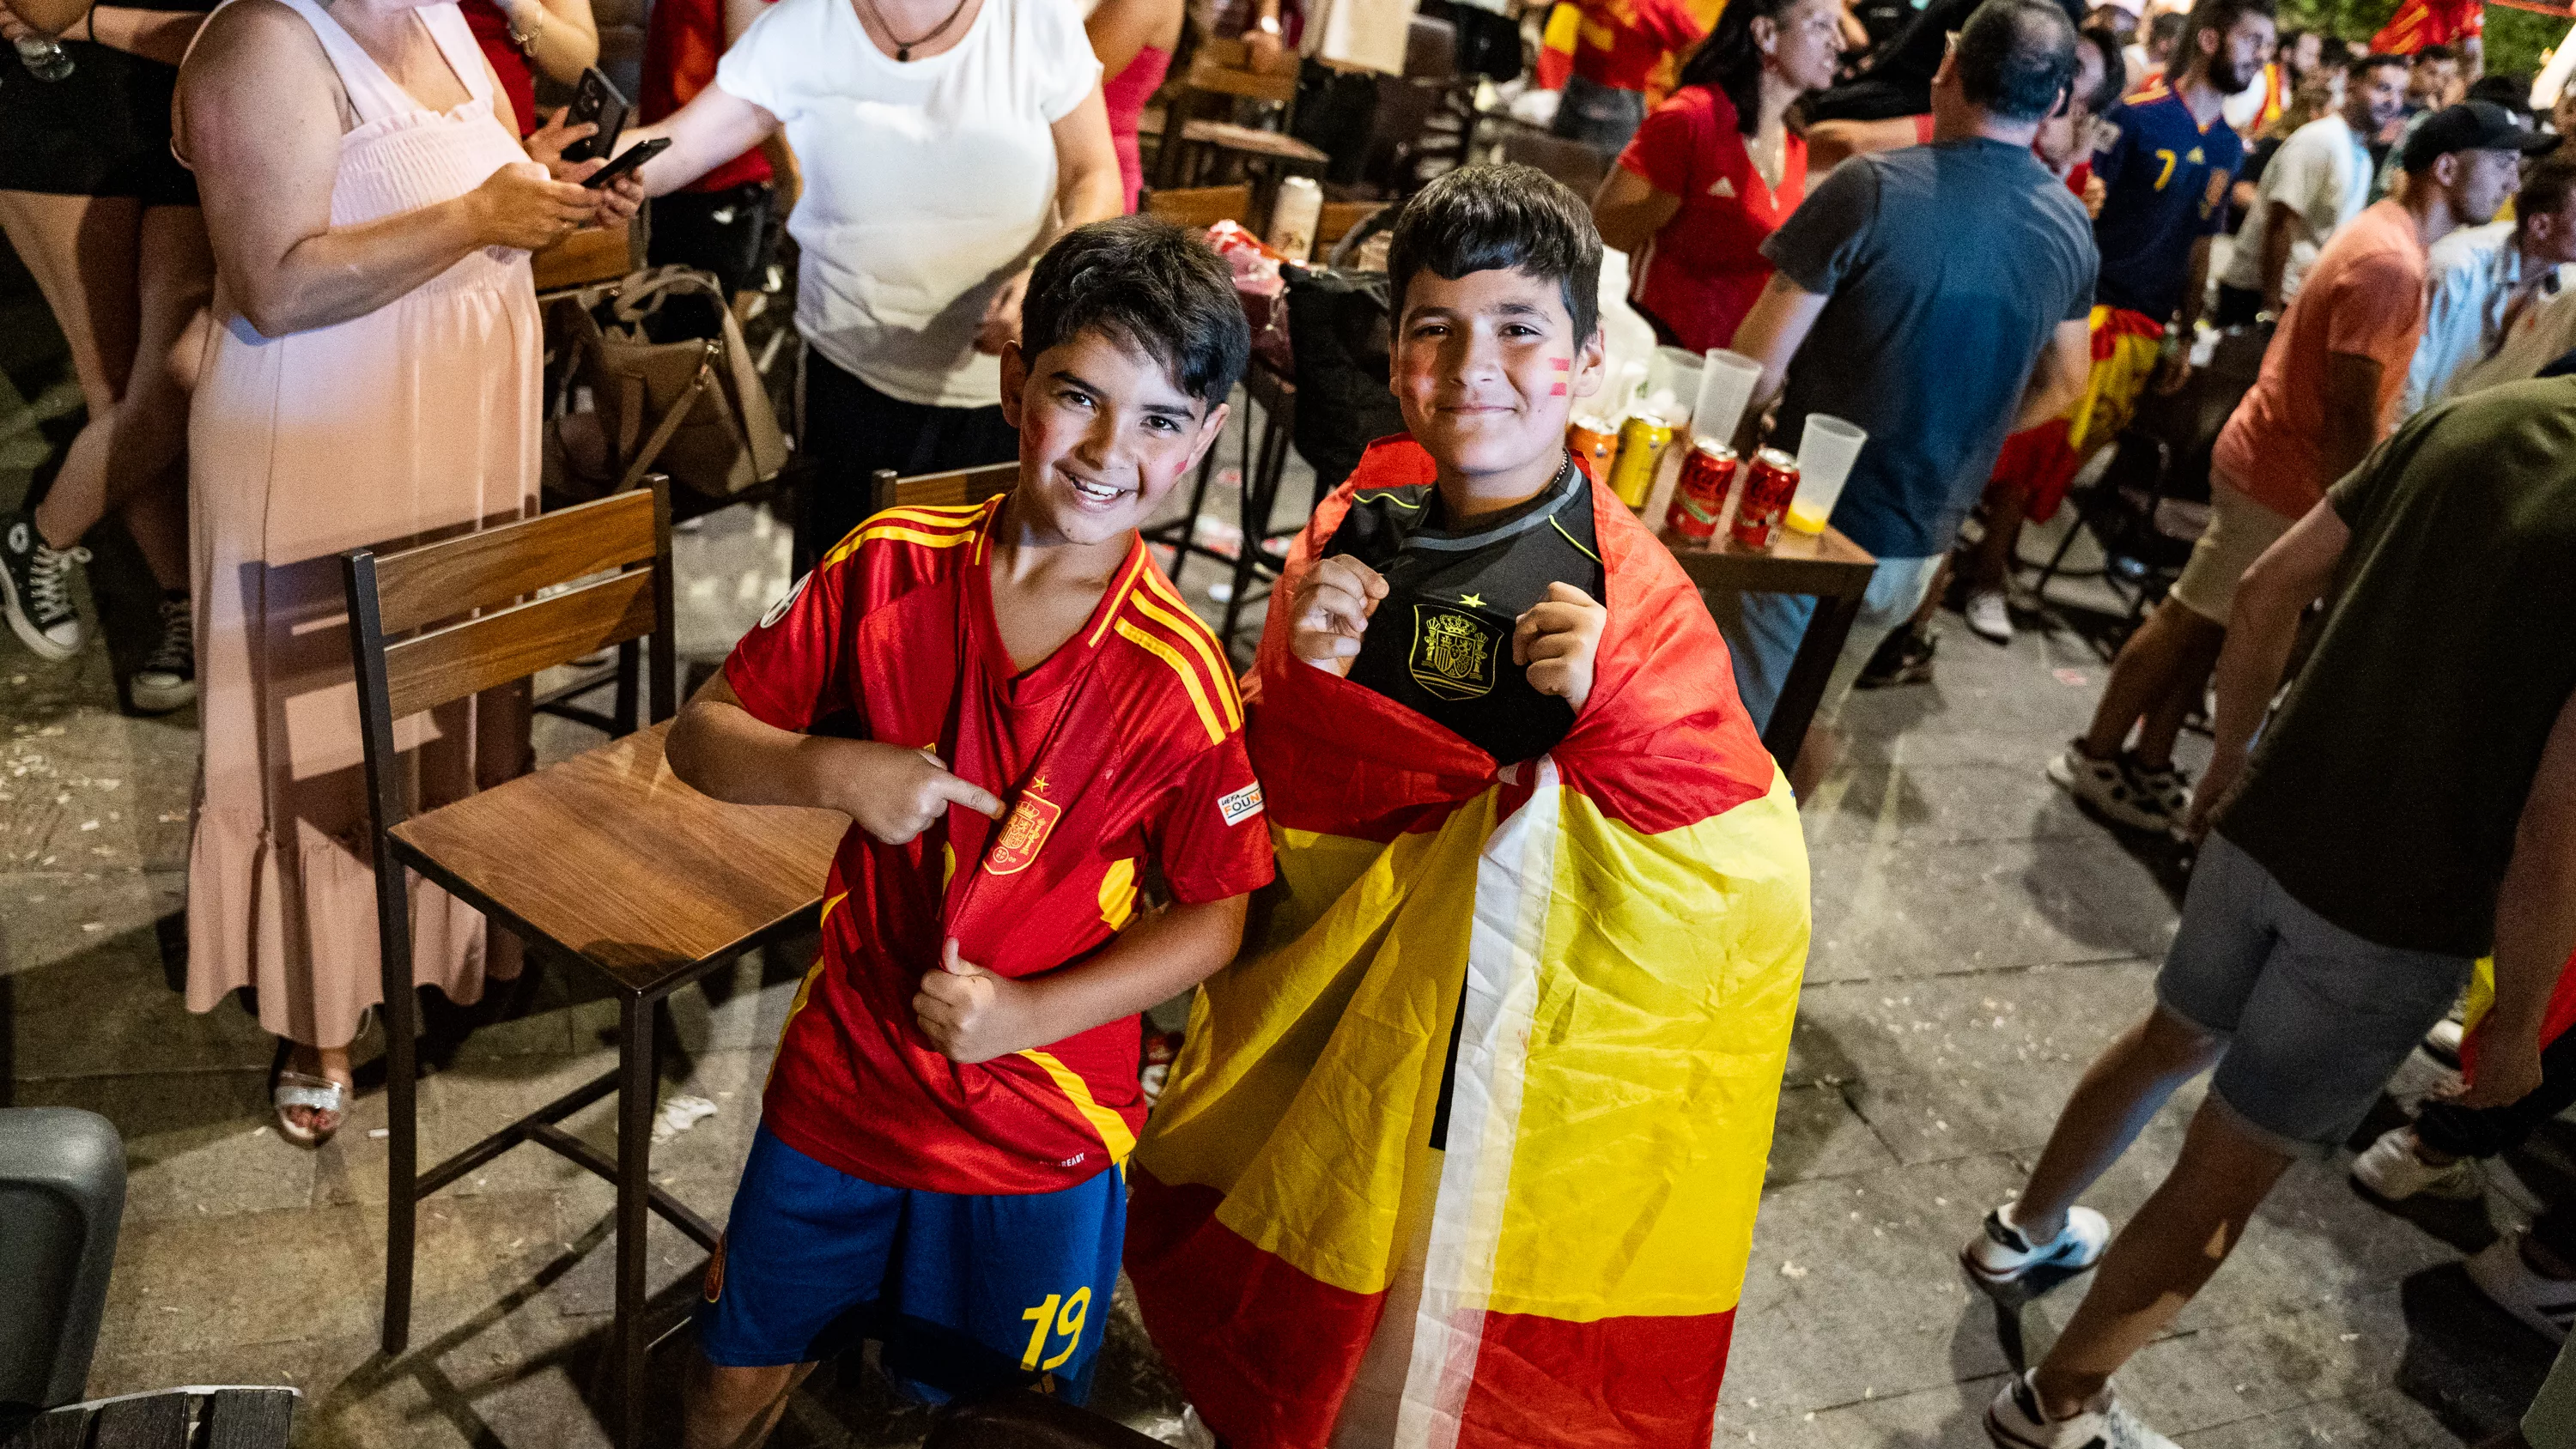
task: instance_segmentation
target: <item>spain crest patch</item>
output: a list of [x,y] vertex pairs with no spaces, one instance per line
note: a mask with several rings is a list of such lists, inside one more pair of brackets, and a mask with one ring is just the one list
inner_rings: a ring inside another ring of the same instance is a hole
[[1061,807],[1035,793],[1040,786],[1034,785],[1024,791],[1003,826],[1001,835],[986,858],[985,869],[990,875],[1005,876],[1024,870],[1035,860],[1054,824],[1061,815]]
[[1414,632],[1408,663],[1413,679],[1428,692],[1442,699],[1465,700],[1483,696],[1494,687],[1501,634],[1497,628],[1474,614],[1443,606],[1416,603]]

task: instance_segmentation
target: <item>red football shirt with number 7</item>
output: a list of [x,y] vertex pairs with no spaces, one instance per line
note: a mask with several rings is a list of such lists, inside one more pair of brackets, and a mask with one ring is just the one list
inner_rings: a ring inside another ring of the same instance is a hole
[[873,517],[835,548],[732,652],[724,675],[749,712],[774,727],[932,749],[954,773],[1001,796],[1009,812],[1000,824],[959,806],[912,843],[887,847],[853,826],[840,845],[825,891],[821,949],[790,1009],[764,1098],[764,1123],[788,1145],[843,1172],[888,1186],[974,1194],[1051,1192],[1084,1181],[1128,1155],[1143,1120],[1136,1018],[1124,1017],[1046,1046],[967,1066],[948,1060],[921,1036],[910,1000],[952,935],[965,959],[1015,979],[1071,966],[1092,957],[1137,917],[1142,878],[1156,869],[1176,902],[1201,903],[1244,893],[1270,881],[1273,861],[1259,794],[1240,739],[1242,713],[1223,650],[1153,565],[1140,538],[1084,628],[1041,664],[1017,672],[994,623],[988,561],[997,500],[972,509],[896,509]]

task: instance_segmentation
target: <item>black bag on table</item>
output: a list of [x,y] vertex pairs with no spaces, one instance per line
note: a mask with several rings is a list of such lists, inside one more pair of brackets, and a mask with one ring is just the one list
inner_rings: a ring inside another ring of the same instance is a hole
[[1370,441],[1406,430],[1402,415],[1390,388],[1391,290],[1385,273],[1321,268],[1284,268],[1297,395],[1292,442],[1315,472],[1318,499],[1349,477]]

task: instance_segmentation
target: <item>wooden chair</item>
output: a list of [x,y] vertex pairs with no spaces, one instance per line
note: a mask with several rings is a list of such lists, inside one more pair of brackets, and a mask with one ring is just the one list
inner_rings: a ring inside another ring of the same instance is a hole
[[1190,228],[1203,229],[1221,221],[1230,220],[1249,226],[1252,212],[1252,188],[1248,182],[1236,185],[1150,190],[1144,192],[1142,210],[1150,215],[1166,219]]
[[893,469],[876,469],[871,480],[871,513],[895,507],[955,507],[981,503],[1012,488],[1019,479],[1019,463],[1013,462],[899,478]]
[[[676,708],[668,481],[656,477],[646,489],[384,555],[360,548],[342,554],[370,796],[387,1038],[389,1145],[388,1250],[383,1351],[399,1355],[408,1340],[417,1202],[523,1142],[542,1145],[616,1184],[616,1312],[609,1347],[622,1393],[622,1445],[641,1443],[647,1209],[712,1250],[716,1230],[649,1182],[649,1151],[657,1088],[654,1023],[672,991],[811,920],[846,821],[829,811],[755,809],[716,802],[676,781],[662,759],[668,723]],[[618,1067],[424,1171],[418,1168],[414,993],[407,878],[415,870],[520,938],[539,960],[563,964],[609,990],[622,1010]],[[411,813],[394,722],[610,646],[630,646],[649,637],[650,726],[571,759],[420,815]],[[618,1096],[618,1153],[613,1159],[559,1124],[612,1091]]]
[[1326,201],[1320,214],[1315,238],[1317,256],[1329,257],[1334,247],[1368,220],[1389,207],[1392,203],[1370,200],[1341,202]]

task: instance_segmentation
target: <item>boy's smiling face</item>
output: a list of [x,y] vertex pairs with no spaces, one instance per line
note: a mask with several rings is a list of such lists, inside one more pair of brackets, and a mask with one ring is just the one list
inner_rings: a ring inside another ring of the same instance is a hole
[[1577,340],[1560,283],[1514,270],[1488,269],[1450,280],[1425,267],[1410,278],[1391,356],[1391,383],[1411,434],[1435,459],[1443,476],[1468,482],[1475,492],[1506,503],[1544,488],[1561,462],[1568,420],[1576,398],[1597,391],[1604,362],[1600,334]]
[[1098,329],[1088,328],[1032,359],[1023,357],[1016,343],[1006,346],[1002,359],[1004,411],[1020,434],[1020,477],[1013,508],[1022,526],[1071,544],[1109,543],[1140,527],[1222,431],[1229,410],[1184,391],[1163,363],[1144,350]]

